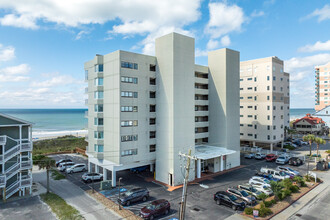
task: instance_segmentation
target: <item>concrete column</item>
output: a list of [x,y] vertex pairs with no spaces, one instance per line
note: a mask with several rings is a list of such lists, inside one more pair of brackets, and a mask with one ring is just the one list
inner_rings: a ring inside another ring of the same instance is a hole
[[197,178],[201,178],[201,159],[198,159],[197,162]]
[[271,143],[270,146],[270,151],[273,152],[273,143]]
[[89,163],[88,161],[88,172],[91,172],[91,166],[92,166],[90,161]]
[[220,156],[220,163],[221,167],[220,165],[220,171],[223,171],[224,170],[223,163],[223,156],[224,155]]
[[103,179],[104,181],[107,180],[107,169],[105,168],[103,168]]
[[28,128],[28,140],[31,141],[32,139],[32,130],[30,125]]
[[116,173],[115,166],[112,171],[112,187],[116,187]]
[[255,145],[256,143],[254,140],[253,143],[253,147],[257,146]]
[[95,164],[95,172],[98,173],[99,173],[99,169],[98,165]]
[[154,164],[150,164],[150,172],[154,172]]
[[284,145],[284,141],[282,141],[281,144],[281,149],[283,149]]
[[22,125],[19,125],[19,143],[21,146],[22,142]]
[[30,196],[32,193],[32,186],[30,186]]

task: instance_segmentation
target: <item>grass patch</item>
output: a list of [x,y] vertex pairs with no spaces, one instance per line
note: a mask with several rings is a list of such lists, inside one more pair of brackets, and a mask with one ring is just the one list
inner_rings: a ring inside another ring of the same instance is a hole
[[41,199],[47,204],[60,220],[67,220],[71,219],[78,220],[82,220],[84,219],[80,214],[78,210],[77,210],[73,207],[67,204],[66,201],[57,195],[53,193],[46,193],[40,195]]
[[37,141],[33,143],[33,153],[34,155],[54,152],[69,151],[73,151],[77,147],[85,150],[88,144],[83,137],[77,137],[70,135],[66,136],[65,136],[52,139],[44,140]]
[[52,169],[51,171],[51,175],[54,180],[59,180],[67,178],[64,176],[66,175],[64,175],[57,170],[56,169]]

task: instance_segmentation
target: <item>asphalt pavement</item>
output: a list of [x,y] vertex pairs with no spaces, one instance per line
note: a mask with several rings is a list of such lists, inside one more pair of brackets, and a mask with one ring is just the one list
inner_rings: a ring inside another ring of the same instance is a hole
[[7,220],[14,220],[12,219],[19,220],[46,220],[44,219],[51,220],[56,220],[56,216],[52,213],[50,209],[46,204],[41,201],[39,196],[35,196],[33,197],[16,200],[11,202],[3,203],[0,206],[0,219]]

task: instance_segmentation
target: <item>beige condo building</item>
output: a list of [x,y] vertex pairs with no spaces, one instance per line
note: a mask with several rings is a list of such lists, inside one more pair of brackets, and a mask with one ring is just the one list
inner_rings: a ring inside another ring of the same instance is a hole
[[241,143],[247,143],[254,146],[269,146],[272,151],[275,145],[284,141],[284,128],[289,126],[289,104],[290,100],[289,83],[289,73],[284,72],[283,61],[276,57],[269,57],[258,59],[240,62],[240,137]]
[[326,64],[318,66],[315,67],[315,110],[318,111],[330,105],[330,62]]
[[183,183],[182,167],[184,166],[184,159],[179,157],[180,153],[187,153],[190,148],[195,158],[192,162],[189,180],[201,177],[201,172],[207,168],[211,172],[218,172],[240,165],[239,124],[239,52],[228,49],[222,49],[210,52],[208,56],[208,66],[195,65],[195,42],[193,38],[175,33],[171,33],[155,40],[155,56],[151,56],[123,51],[119,50],[105,55],[97,55],[91,60],[85,63],[88,100],[85,100],[89,110],[86,115],[88,119],[88,146],[87,150],[89,171],[103,172],[104,179],[112,179],[112,185],[116,186],[117,172],[124,170],[142,166],[150,166],[150,170],[155,172],[155,180],[173,186]]

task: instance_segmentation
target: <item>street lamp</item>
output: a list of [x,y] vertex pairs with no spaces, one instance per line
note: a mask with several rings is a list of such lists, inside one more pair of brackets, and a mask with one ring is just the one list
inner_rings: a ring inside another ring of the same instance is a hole
[[120,183],[122,179],[120,176],[119,181],[119,187],[118,200],[119,210],[121,210],[120,201]]

